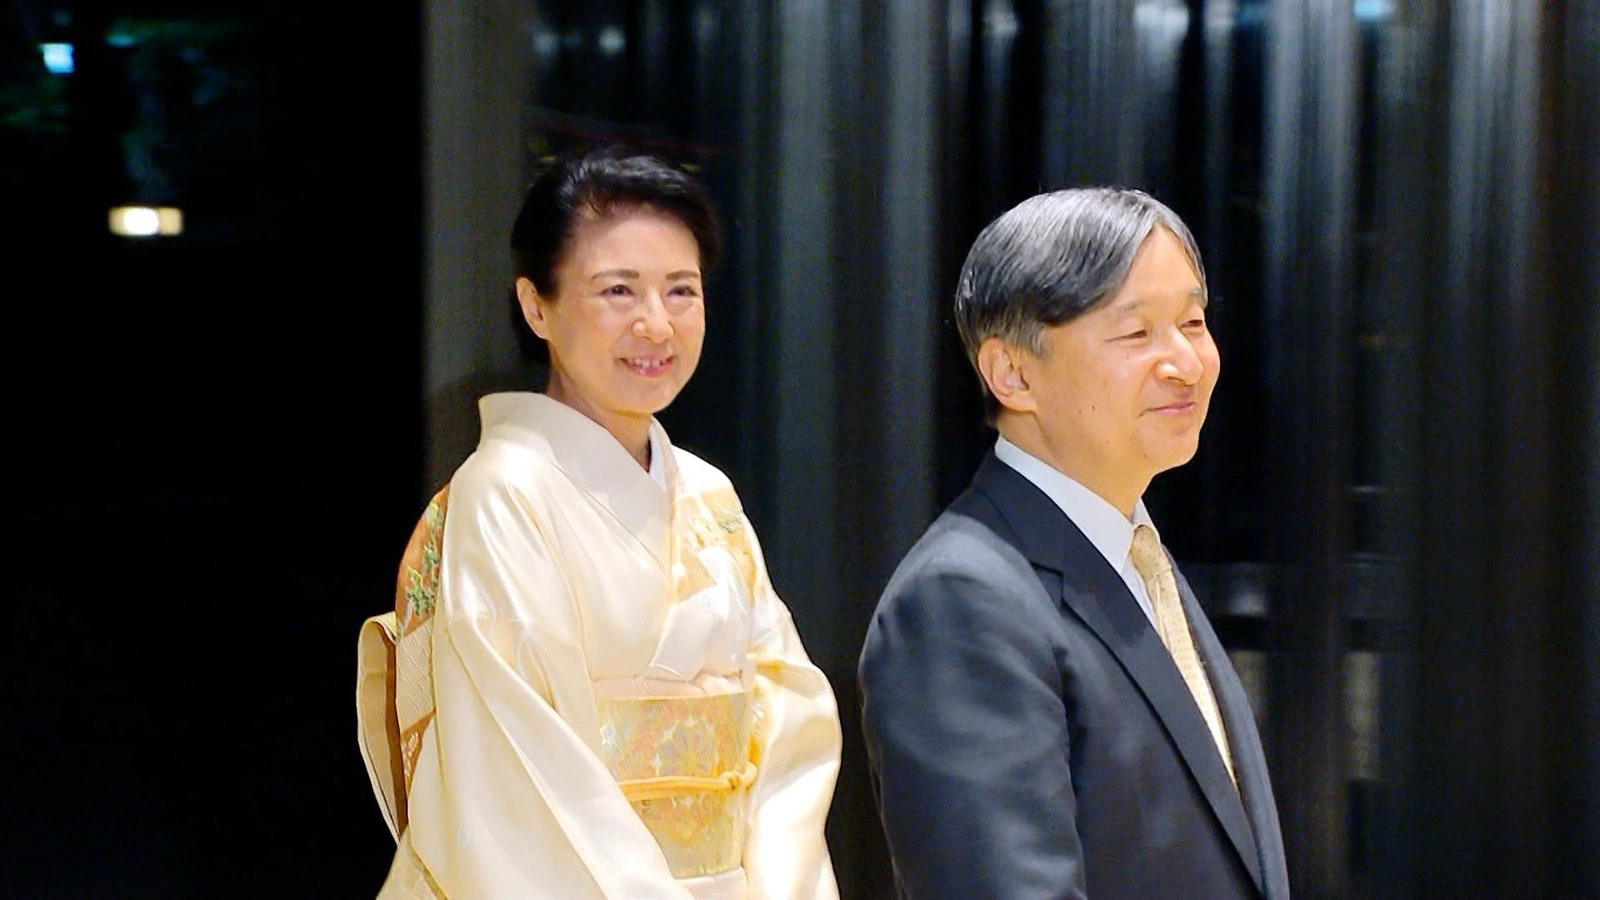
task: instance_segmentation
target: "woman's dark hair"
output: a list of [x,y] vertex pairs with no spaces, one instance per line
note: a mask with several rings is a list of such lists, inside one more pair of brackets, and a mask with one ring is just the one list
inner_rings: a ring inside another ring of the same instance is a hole
[[[569,247],[576,222],[587,216],[603,217],[617,212],[649,207],[677,218],[689,229],[697,244],[703,277],[709,275],[721,252],[720,225],[710,191],[686,171],[653,154],[618,144],[574,148],[543,162],[524,196],[510,236],[514,278],[528,277],[543,296],[559,296],[555,271]],[[543,359],[548,348],[528,329],[513,288],[510,293],[511,316],[524,354]]]

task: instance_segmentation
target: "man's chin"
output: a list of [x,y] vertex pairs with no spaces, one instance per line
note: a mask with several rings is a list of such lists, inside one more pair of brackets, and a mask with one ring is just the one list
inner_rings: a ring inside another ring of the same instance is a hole
[[1162,448],[1161,452],[1150,455],[1157,465],[1156,472],[1158,473],[1181,467],[1191,461],[1197,453],[1198,447],[1197,441],[1187,446],[1170,446]]

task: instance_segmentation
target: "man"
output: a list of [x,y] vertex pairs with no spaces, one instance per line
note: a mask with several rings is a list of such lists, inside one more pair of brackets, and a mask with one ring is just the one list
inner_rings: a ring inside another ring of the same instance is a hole
[[1143,192],[1083,188],[1034,196],[1002,215],[979,234],[960,274],[954,313],[966,350],[984,385],[989,418],[1000,436],[968,488],[929,528],[889,580],[859,659],[864,725],[876,794],[900,891],[912,898],[1288,898],[1288,886],[1278,819],[1253,714],[1239,680],[1196,600],[1161,545],[1141,498],[1153,477],[1192,458],[1219,369],[1219,354],[1205,323],[1206,284],[1195,240],[1175,213]]

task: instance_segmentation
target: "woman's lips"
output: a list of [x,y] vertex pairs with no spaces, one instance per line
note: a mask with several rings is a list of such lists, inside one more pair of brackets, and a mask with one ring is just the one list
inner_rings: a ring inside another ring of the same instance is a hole
[[675,359],[674,355],[662,357],[625,357],[620,360],[622,364],[634,373],[646,377],[658,377],[667,373]]

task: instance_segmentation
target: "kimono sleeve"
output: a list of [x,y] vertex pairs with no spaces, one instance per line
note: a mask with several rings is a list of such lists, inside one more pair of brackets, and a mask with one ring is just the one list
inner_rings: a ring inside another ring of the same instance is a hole
[[464,470],[453,479],[434,636],[435,741],[423,748],[410,796],[410,843],[441,892],[448,897],[683,898],[689,895],[672,877],[662,852],[624,797],[593,745],[594,701],[580,636],[580,597],[573,595],[527,493],[490,477]]
[[772,588],[756,536],[746,520],[747,538],[755,564],[753,596],[757,626],[752,650],[756,661],[758,707],[756,733],[758,776],[752,790],[750,828],[744,860],[751,898],[837,898],[838,890],[823,830],[839,772],[842,738],[835,696],[825,674],[808,659],[789,610]]

